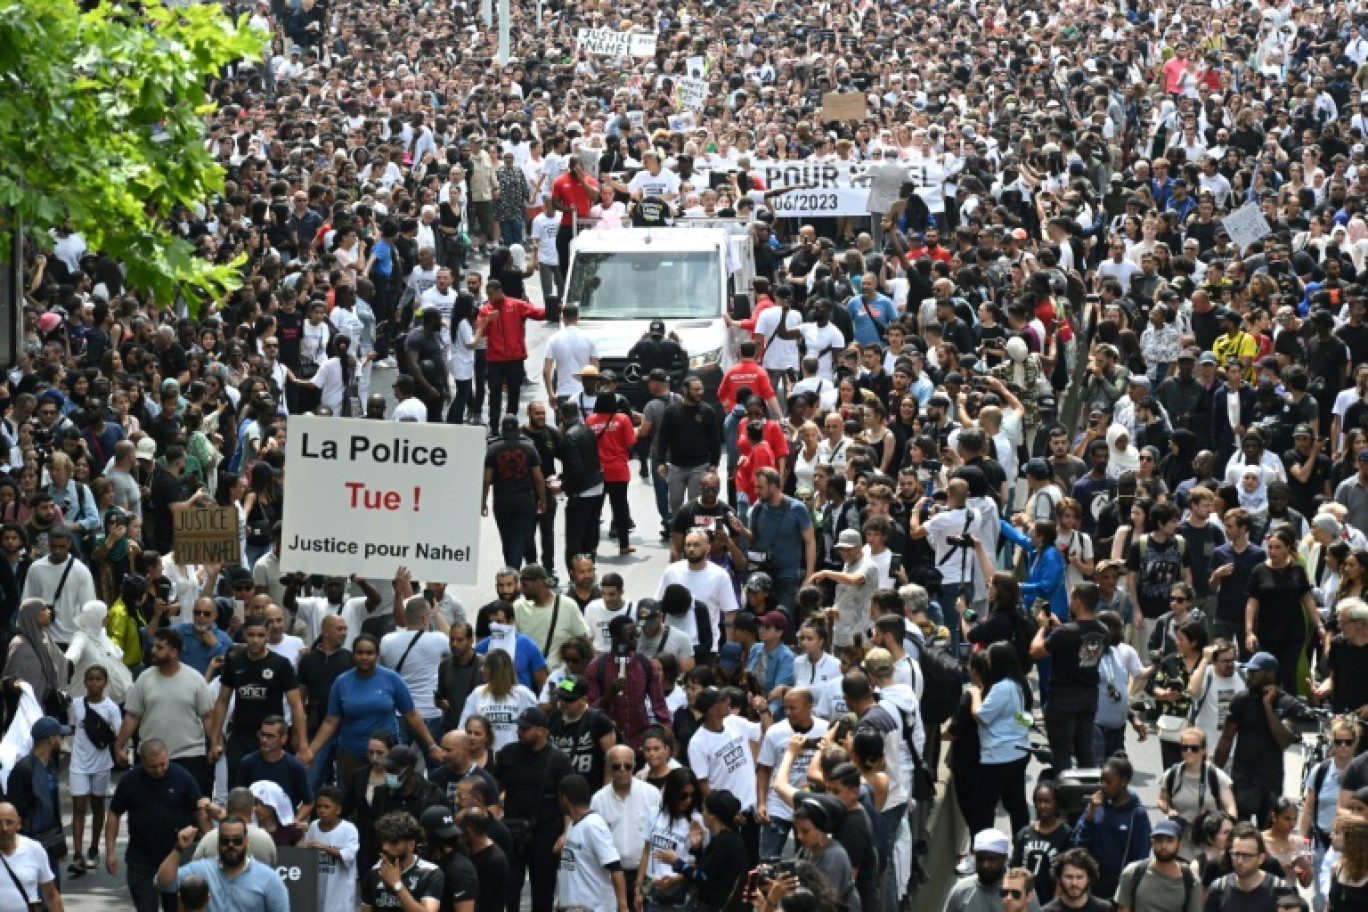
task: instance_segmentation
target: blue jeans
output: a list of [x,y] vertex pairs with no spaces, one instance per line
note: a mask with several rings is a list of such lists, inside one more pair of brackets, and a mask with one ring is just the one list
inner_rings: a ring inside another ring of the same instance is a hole
[[899,837],[902,823],[909,805],[905,804],[885,809],[880,812],[883,819],[885,834],[884,856],[886,863],[882,886],[883,912],[898,912],[899,902],[896,866],[893,857],[893,851]]
[[760,835],[760,858],[762,862],[781,858],[792,828],[792,822],[771,817],[771,822],[761,826]]
[[335,735],[320,748],[308,770],[308,780],[311,791],[316,795],[319,788],[333,780],[333,768],[336,755],[337,739]]
[[959,597],[963,594],[967,604],[972,605],[973,601],[973,585],[961,583],[950,583],[941,585],[939,601],[942,612],[942,622],[948,629],[950,634],[952,654],[958,657],[958,650],[962,634],[960,629],[961,623],[957,605]]
[[669,530],[673,517],[670,507],[668,482],[659,476],[658,471],[659,462],[654,459],[650,459],[650,475],[652,480],[657,510],[662,522],[662,526]]
[[510,246],[516,243],[522,243],[524,236],[524,220],[520,218],[513,219],[499,220],[502,246]]

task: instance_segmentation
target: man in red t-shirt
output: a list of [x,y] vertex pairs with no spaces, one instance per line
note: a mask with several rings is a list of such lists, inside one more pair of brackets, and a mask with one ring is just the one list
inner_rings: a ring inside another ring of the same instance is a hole
[[718,395],[720,401],[724,406],[727,414],[736,406],[736,391],[743,387],[748,387],[754,395],[760,396],[772,410],[772,414],[780,415],[776,397],[766,369],[755,360],[758,349],[757,343],[752,339],[748,339],[739,344],[740,360],[726,371],[719,386]]
[[574,232],[575,215],[582,219],[589,217],[591,208],[598,197],[598,183],[586,173],[584,164],[579,155],[572,155],[568,161],[567,171],[554,180],[552,188],[552,205],[561,213],[560,226],[556,236],[556,245],[562,281],[565,279],[570,260],[570,245]]

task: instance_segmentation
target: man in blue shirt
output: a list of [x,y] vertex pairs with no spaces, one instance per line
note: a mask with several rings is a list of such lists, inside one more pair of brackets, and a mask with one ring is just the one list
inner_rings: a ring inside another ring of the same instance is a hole
[[1223,519],[1227,542],[1214,550],[1210,563],[1209,587],[1216,592],[1215,611],[1212,622],[1213,637],[1228,639],[1238,647],[1244,643],[1245,612],[1248,600],[1248,583],[1254,569],[1265,561],[1267,556],[1264,550],[1250,541],[1249,536],[1253,521],[1251,515],[1243,508],[1236,507],[1226,511]]
[[232,641],[228,634],[214,624],[218,614],[217,607],[211,598],[206,597],[197,599],[192,610],[193,616],[191,621],[172,625],[171,629],[176,630],[183,638],[184,646],[181,656],[181,662],[205,674],[214,658],[226,655]]
[[189,825],[178,832],[176,844],[161,863],[156,876],[156,886],[164,893],[175,893],[186,876],[199,875],[207,881],[215,912],[289,912],[289,898],[283,881],[274,869],[251,858],[247,850],[246,823],[240,816],[229,816],[222,821],[218,830],[218,858],[193,861],[183,866],[179,864],[183,852],[196,844],[201,836],[198,828]]
[[877,277],[870,272],[862,277],[860,294],[848,301],[847,308],[854,326],[855,340],[863,345],[880,343],[890,323],[898,316],[892,300],[878,292]]
[[474,651],[481,656],[487,655],[493,640],[498,642],[498,648],[504,648],[511,655],[519,684],[540,695],[548,674],[545,659],[540,649],[534,641],[516,630],[516,614],[513,604],[508,602],[498,602],[488,611],[492,634],[477,643]]
[[795,681],[793,652],[781,642],[788,625],[788,619],[781,611],[769,611],[758,618],[760,641],[750,648],[747,669],[756,675],[769,702],[769,708],[775,722],[784,720],[784,711],[781,688],[786,689],[793,686]]

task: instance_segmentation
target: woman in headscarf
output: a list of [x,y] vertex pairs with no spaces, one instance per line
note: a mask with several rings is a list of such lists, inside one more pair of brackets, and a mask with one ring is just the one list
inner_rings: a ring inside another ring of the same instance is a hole
[[1200,443],[1195,433],[1185,428],[1179,428],[1174,430],[1169,442],[1168,454],[1164,456],[1160,463],[1160,475],[1170,491],[1176,492],[1180,483],[1195,476],[1191,463],[1200,449]]
[[254,815],[259,826],[269,835],[276,846],[293,846],[299,842],[303,834],[302,829],[296,824],[294,812],[289,797],[279,784],[268,780],[259,780],[251,784],[249,788],[255,799]]
[[98,665],[105,668],[107,681],[106,695],[117,704],[122,704],[133,682],[132,676],[123,661],[123,650],[113,642],[104,627],[109,610],[104,602],[92,600],[86,603],[75,621],[76,633],[64,657],[74,668],[68,693],[74,701],[85,697],[85,673],[88,668]]
[[1268,502],[1267,495],[1267,487],[1264,480],[1264,473],[1261,467],[1257,465],[1246,465],[1241,472],[1237,487],[1239,506],[1251,512],[1266,510]]
[[53,611],[42,599],[30,598],[20,605],[18,634],[10,642],[5,674],[17,677],[31,685],[35,695],[46,712],[49,706],[48,695],[54,691],[65,691],[67,684],[66,659],[47,632],[53,621]]
[[1124,427],[1118,424],[1113,424],[1108,428],[1106,436],[1110,451],[1110,461],[1108,467],[1108,474],[1115,478],[1127,471],[1133,472],[1138,468],[1140,460],[1138,451],[1131,443],[1130,432]]

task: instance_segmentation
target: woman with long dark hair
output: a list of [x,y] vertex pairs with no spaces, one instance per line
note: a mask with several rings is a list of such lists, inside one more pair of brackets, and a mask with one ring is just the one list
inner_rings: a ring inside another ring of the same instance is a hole
[[483,337],[486,323],[482,321],[477,323],[478,307],[473,295],[468,292],[459,292],[450,315],[451,327],[450,371],[456,387],[456,391],[448,411],[447,423],[460,424],[465,422],[467,408],[473,400],[477,346]]
[[980,746],[980,766],[976,777],[968,822],[971,835],[992,827],[999,802],[1008,810],[1013,832],[1018,832],[1028,824],[1030,816],[1026,798],[1025,775],[1029,756],[1024,749],[1029,747],[1029,730],[1033,701],[1031,688],[1025,677],[1013,644],[998,641],[988,648],[989,670],[983,687],[970,685],[971,711],[978,726]]
[[696,776],[688,767],[678,767],[667,774],[661,786],[661,802],[657,810],[649,815],[637,883],[637,888],[648,912],[675,909],[689,905],[689,888],[685,878],[661,857],[668,851],[673,851],[675,858],[690,864],[702,848],[704,823],[702,815],[703,795]]

